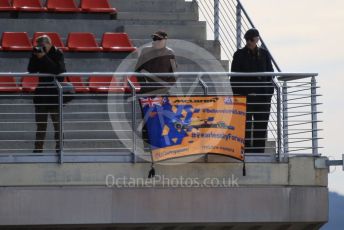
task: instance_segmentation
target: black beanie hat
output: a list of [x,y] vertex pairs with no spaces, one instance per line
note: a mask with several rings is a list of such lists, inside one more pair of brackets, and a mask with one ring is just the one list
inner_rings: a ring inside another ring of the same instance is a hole
[[244,38],[247,40],[251,39],[255,37],[259,37],[260,35],[259,36],[259,31],[257,29],[253,28],[251,29],[250,29],[245,33]]

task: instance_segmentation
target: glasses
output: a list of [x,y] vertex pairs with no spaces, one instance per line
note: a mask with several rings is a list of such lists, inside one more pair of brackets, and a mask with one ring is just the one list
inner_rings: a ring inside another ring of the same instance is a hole
[[256,37],[248,39],[248,41],[253,42],[258,42],[259,41],[259,37]]
[[160,41],[164,39],[165,38],[163,38],[156,36],[152,36],[153,41]]

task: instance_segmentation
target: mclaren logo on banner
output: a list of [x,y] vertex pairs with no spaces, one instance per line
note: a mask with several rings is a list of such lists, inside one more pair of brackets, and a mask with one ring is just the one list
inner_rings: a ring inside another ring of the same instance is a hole
[[153,162],[156,162],[169,159],[199,154],[218,154],[223,155],[241,160],[245,160],[243,155],[244,149],[246,110],[246,97],[220,96],[193,96],[189,97],[163,96],[161,97],[140,97],[140,103],[144,118],[145,126],[148,133],[148,137],[151,148]]

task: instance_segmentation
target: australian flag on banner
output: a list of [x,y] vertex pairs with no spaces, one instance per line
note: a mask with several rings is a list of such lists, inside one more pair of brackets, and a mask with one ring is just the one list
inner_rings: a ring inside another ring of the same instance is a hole
[[152,150],[178,145],[182,143],[183,138],[187,136],[187,131],[182,127],[186,127],[190,123],[193,114],[191,105],[173,107],[169,101],[169,99],[167,96],[157,97],[152,96],[150,97],[141,97],[139,101],[142,110],[145,127],[148,133],[148,137],[150,145]]

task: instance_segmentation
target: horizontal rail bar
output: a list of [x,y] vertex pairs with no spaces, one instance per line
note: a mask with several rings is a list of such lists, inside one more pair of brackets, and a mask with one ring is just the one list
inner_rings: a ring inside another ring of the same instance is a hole
[[25,76],[40,77],[48,77],[57,76],[62,77],[85,76],[99,77],[110,76],[131,76],[133,75],[137,77],[146,77],[159,75],[159,77],[168,77],[173,76],[177,77],[182,76],[197,76],[201,75],[222,76],[231,76],[236,77],[245,76],[249,77],[262,76],[270,76],[272,77],[277,76],[282,77],[286,77],[290,76],[295,77],[302,79],[303,78],[307,78],[315,76],[318,76],[318,73],[296,73],[278,72],[274,73],[270,72],[250,73],[245,73],[223,72],[186,72],[164,73],[148,73],[126,72],[72,72],[64,73],[59,75],[34,73],[22,72],[15,73],[11,72],[6,73],[1,71],[0,77],[21,77]]

